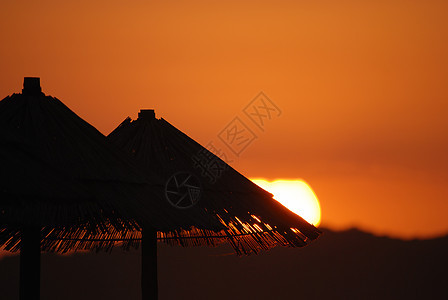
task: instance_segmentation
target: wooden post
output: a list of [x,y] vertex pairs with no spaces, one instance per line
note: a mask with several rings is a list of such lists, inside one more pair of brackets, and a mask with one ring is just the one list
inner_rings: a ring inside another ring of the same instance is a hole
[[141,280],[142,300],[158,300],[158,290],[157,267],[157,231],[149,229],[142,229],[142,258]]
[[23,227],[21,234],[20,265],[20,300],[40,300],[40,253],[41,249],[40,240],[40,227]]

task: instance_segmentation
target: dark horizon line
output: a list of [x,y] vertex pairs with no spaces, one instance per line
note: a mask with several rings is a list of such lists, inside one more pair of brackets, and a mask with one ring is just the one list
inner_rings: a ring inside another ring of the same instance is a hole
[[378,238],[384,238],[394,240],[405,241],[418,241],[435,240],[439,239],[448,238],[448,230],[444,233],[433,234],[423,237],[419,236],[403,237],[402,236],[388,233],[377,233],[373,230],[366,229],[361,226],[353,225],[345,227],[341,229],[337,228],[333,228],[330,224],[330,226],[324,224],[317,227],[325,234],[327,232],[334,234],[340,234],[353,232],[357,232],[361,234],[366,234]]

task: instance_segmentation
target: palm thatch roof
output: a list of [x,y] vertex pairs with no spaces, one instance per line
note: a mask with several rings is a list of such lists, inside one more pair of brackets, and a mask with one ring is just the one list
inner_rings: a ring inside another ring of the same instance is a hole
[[43,94],[40,88],[39,78],[25,78],[24,88],[21,94],[14,94],[0,101],[0,247],[13,251],[20,250],[20,231],[25,226],[35,226],[41,228],[42,250],[65,251],[76,249],[99,248],[109,248],[119,239],[132,239],[141,228],[138,220],[143,220],[152,226],[163,221],[158,215],[161,201],[150,201],[159,197],[151,192],[149,183],[161,186],[162,182],[148,172],[144,174],[138,170],[130,156],[108,142],[105,136],[79,117],[59,100]]
[[[319,236],[320,231],[273,199],[272,195],[255,184],[198,143],[163,119],[156,119],[153,110],[142,110],[137,120],[125,119],[108,137],[110,141],[133,154],[144,171],[150,173],[154,172],[167,182],[180,172],[199,179],[201,187],[200,200],[189,208],[183,209],[172,208],[171,211],[177,215],[167,216],[171,220],[164,226],[157,227],[159,239],[171,244],[190,245],[213,245],[228,241],[239,254],[247,254],[279,245],[295,247],[302,247]],[[209,180],[203,164],[205,158],[207,165],[220,174],[216,180]],[[209,219],[209,223],[203,221]]]

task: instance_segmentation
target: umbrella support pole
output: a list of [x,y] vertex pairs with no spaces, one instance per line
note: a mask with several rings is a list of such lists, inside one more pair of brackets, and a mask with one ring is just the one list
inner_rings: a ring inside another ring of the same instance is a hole
[[40,256],[41,252],[40,237],[40,227],[26,227],[22,229],[21,236],[20,265],[20,300],[36,300],[40,299],[40,271],[41,265]]
[[148,229],[143,229],[142,234],[142,261],[141,278],[142,300],[158,300],[158,290],[157,267],[157,231]]

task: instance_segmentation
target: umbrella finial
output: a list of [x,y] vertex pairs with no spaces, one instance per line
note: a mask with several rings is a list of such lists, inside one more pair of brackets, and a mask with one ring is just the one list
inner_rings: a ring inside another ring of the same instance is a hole
[[40,83],[40,78],[38,77],[24,77],[23,87],[22,92],[22,94],[42,94]]
[[141,109],[139,113],[138,114],[138,119],[150,120],[155,119],[155,113],[154,109]]

